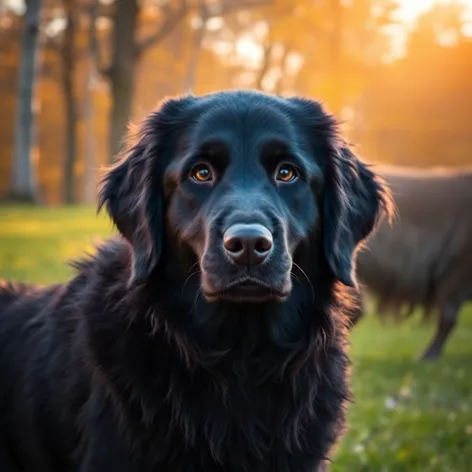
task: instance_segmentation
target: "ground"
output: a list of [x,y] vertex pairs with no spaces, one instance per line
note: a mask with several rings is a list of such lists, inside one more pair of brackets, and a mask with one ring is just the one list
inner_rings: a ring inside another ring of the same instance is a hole
[[[432,334],[433,326],[421,326],[418,318],[402,326],[383,325],[372,316],[368,316],[355,330],[352,337],[351,355],[353,360],[352,382],[356,403],[349,408],[349,431],[339,446],[334,457],[333,472],[466,472],[472,469],[472,306],[462,312],[459,325],[447,346],[443,358],[435,363],[419,364],[414,358],[426,345]],[[0,278],[8,278],[45,284],[64,280],[72,273],[63,262],[93,248],[94,240],[110,233],[113,228],[105,216],[97,217],[93,208],[87,207],[56,208],[0,207]]]

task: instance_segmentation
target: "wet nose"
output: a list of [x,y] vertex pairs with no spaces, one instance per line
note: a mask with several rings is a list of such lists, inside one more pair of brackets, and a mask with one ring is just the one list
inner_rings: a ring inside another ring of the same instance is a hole
[[264,226],[260,224],[235,224],[228,228],[224,233],[223,242],[224,248],[228,256],[235,262],[239,264],[248,266],[260,264],[265,260],[272,250],[273,244],[273,238],[271,232]]

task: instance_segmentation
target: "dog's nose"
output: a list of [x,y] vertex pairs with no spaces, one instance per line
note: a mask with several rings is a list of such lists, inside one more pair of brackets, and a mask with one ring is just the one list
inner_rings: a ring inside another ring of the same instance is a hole
[[225,231],[223,239],[223,244],[227,254],[235,262],[242,265],[256,265],[262,263],[270,253],[273,246],[273,240],[271,232],[267,228],[260,224],[234,224]]

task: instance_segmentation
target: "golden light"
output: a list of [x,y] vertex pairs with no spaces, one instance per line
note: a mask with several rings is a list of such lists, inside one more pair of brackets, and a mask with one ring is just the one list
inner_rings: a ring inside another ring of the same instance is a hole
[[472,0],[397,0],[399,7],[396,17],[404,23],[412,24],[420,15],[424,13],[436,4],[451,4],[456,3],[465,5],[467,9],[472,11]]
[[398,0],[398,3],[400,6],[397,12],[397,17],[406,23],[411,23],[415,21],[417,17],[429,9],[435,2],[435,0]]

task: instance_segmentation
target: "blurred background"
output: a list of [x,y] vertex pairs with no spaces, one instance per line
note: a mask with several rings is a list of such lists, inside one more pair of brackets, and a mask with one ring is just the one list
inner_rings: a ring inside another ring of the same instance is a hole
[[[472,120],[472,1],[392,0],[30,0],[28,13],[24,0],[0,0],[0,194],[9,191],[18,197],[50,203],[94,202],[96,186],[96,169],[112,160],[126,131],[128,120],[139,120],[165,96],[191,91],[200,94],[223,88],[246,87],[284,94],[300,94],[321,99],[346,122],[346,131],[365,157],[384,162],[425,166],[438,164],[452,166],[470,162],[472,150],[470,127]],[[21,73],[26,83],[34,78],[33,122],[22,122],[17,110],[19,99],[27,100],[28,91],[18,87]],[[31,149],[24,149],[24,138],[33,126]],[[15,164],[26,177],[14,176]],[[35,42],[37,55],[29,53]],[[30,31],[32,37],[22,39]],[[26,32],[25,21],[31,26]]]
[[[303,95],[321,100],[343,120],[344,131],[366,160],[399,166],[462,168],[472,164],[472,0],[0,0],[0,253],[0,277],[43,283],[63,281],[72,273],[64,262],[91,248],[95,237],[108,236],[112,227],[105,215],[97,217],[94,209],[100,167],[111,163],[119,150],[130,121],[138,122],[166,96],[189,92],[201,94],[225,88],[255,88],[284,95]],[[353,331],[352,352],[354,362],[353,389],[358,402],[350,408],[350,429],[334,457],[333,471],[362,472],[418,471],[463,472],[472,470],[472,309],[465,309],[446,351],[436,363],[416,363],[414,357],[432,337],[433,327],[410,320],[402,325],[387,325],[369,316]]]

